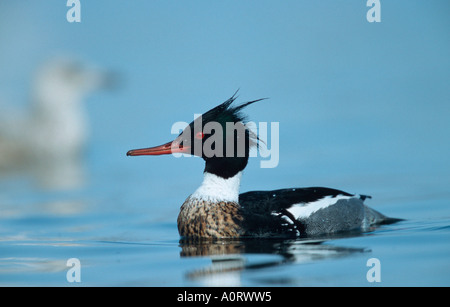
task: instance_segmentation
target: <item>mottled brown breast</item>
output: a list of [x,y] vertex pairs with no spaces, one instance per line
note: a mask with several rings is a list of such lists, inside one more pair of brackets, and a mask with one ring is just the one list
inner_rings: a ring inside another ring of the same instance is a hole
[[194,198],[188,197],[181,207],[177,222],[180,236],[195,238],[235,238],[240,237],[243,233],[241,223],[243,219],[239,211],[239,205],[234,202],[208,202]]

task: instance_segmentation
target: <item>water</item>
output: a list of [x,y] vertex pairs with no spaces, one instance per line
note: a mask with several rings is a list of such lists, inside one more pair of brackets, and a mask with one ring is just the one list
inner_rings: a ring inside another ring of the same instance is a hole
[[[58,1],[34,2],[25,6],[12,1],[0,3],[0,118],[15,118],[8,108],[25,107],[31,92],[29,86],[36,67],[54,54],[69,54],[119,72],[121,82],[114,91],[95,92],[85,98],[87,143],[81,156],[24,165],[16,155],[6,171],[0,168],[0,286],[9,286],[340,286],[450,286],[450,143],[446,141],[450,131],[449,51],[447,1],[435,1],[431,4],[405,2],[383,3],[381,24],[369,24],[365,18],[368,7],[342,1],[325,1],[318,4],[299,1],[263,2],[256,8],[249,0],[231,4],[198,1],[194,4],[156,4],[146,1],[116,4],[100,0],[82,7],[82,23],[72,25],[65,20],[67,8]],[[319,242],[300,240],[268,240],[223,242],[199,245],[180,242],[176,224],[179,209],[185,198],[201,184],[203,162],[198,158],[150,157],[125,157],[129,149],[163,144],[173,138],[169,128],[177,121],[191,122],[195,113],[201,113],[230,97],[238,87],[241,102],[266,97],[270,97],[246,109],[251,121],[280,122],[280,158],[277,168],[263,169],[259,167],[260,158],[252,158],[243,176],[241,191],[308,186],[325,186],[373,196],[368,205],[388,216],[406,219],[402,222],[377,228],[369,233],[330,238]],[[69,283],[67,261],[72,258],[80,259],[81,283]],[[367,275],[372,268],[366,264],[373,258],[379,259],[379,282],[368,282]]]
[[[387,214],[407,219],[396,224],[383,226],[365,234],[330,239],[319,242],[311,242],[307,240],[260,240],[221,242],[214,244],[190,244],[179,241],[176,225],[177,210],[184,196],[177,193],[166,194],[165,190],[153,195],[151,189],[142,189],[138,196],[133,183],[136,179],[129,175],[127,182],[120,178],[112,178],[106,173],[98,177],[97,185],[76,192],[43,192],[26,186],[27,182],[17,182],[11,185],[21,185],[21,191],[12,189],[2,198],[0,277],[0,285],[70,286],[66,278],[69,267],[65,264],[69,258],[79,258],[81,265],[81,285],[131,286],[135,285],[156,286],[369,286],[377,285],[390,286],[430,286],[449,285],[450,219],[448,208],[448,195],[418,198],[413,195],[404,199],[388,201],[384,204],[374,207]],[[375,284],[367,282],[366,275],[369,269],[366,262],[371,258],[379,259],[381,266],[381,282]],[[109,194],[102,192],[112,190],[107,185],[115,186],[115,191]]]

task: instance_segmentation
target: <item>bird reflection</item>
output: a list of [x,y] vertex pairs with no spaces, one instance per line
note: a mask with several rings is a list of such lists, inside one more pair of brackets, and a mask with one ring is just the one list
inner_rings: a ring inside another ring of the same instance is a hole
[[243,271],[254,270],[296,263],[308,263],[328,259],[344,257],[359,253],[369,252],[369,250],[362,248],[343,247],[326,244],[325,240],[338,238],[336,235],[331,238],[305,239],[268,239],[228,240],[224,239],[218,240],[188,240],[184,239],[180,240],[181,251],[180,256],[185,257],[208,256],[211,260],[211,265],[207,267],[188,272],[186,276],[189,279],[208,286],[241,286],[240,278]]
[[12,173],[23,172],[31,173],[36,176],[40,185],[49,188],[68,188],[75,187],[81,184],[83,176],[81,157],[88,135],[88,125],[83,100],[91,93],[97,90],[110,88],[114,81],[114,77],[110,74],[85,65],[71,58],[64,57],[57,57],[43,64],[41,68],[37,70],[31,89],[31,100],[27,110],[20,112],[16,110],[0,110],[0,173],[4,176]]

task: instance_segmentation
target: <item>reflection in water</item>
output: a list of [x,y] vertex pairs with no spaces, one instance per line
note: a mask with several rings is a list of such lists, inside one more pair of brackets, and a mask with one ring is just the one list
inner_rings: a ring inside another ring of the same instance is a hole
[[278,240],[270,239],[263,240],[259,239],[237,240],[193,241],[181,239],[180,244],[182,257],[209,256],[212,264],[208,267],[189,272],[188,271],[187,278],[208,286],[237,286],[241,285],[241,272],[245,270],[253,270],[295,263],[305,263],[334,258],[345,257],[357,253],[367,252],[367,249],[361,248],[342,247],[324,244],[322,239],[317,240],[299,239]]
[[33,272],[47,272],[45,273],[59,272],[67,270],[66,264],[64,260],[54,260],[41,258],[25,257],[11,257],[9,258],[0,258],[0,273],[5,274],[11,273],[18,274],[16,273]]
[[56,58],[44,64],[37,72],[31,89],[31,104],[28,109],[21,113],[16,110],[4,110],[3,105],[0,114],[0,175],[5,176],[12,173],[22,172],[30,173],[36,177],[40,185],[47,188],[71,188],[80,185],[83,180],[83,170],[80,156],[84,148],[88,132],[87,122],[83,102],[87,95],[98,89],[103,89],[112,85],[112,75],[91,67],[87,67],[70,58]]
[[[72,200],[64,199],[52,201],[48,201],[28,203],[22,203],[10,201],[2,201],[0,198],[0,205],[1,219],[15,219],[35,217],[54,218],[75,216],[87,211],[88,206],[87,202],[80,200]],[[1,240],[6,237],[2,236]]]

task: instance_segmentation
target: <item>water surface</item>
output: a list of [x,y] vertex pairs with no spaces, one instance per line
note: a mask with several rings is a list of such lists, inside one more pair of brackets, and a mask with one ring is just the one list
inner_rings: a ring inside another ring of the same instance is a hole
[[[32,95],[31,84],[37,67],[54,56],[67,55],[94,66],[115,71],[121,80],[116,88],[92,93],[81,104],[85,111],[87,136],[83,153],[79,157],[24,164],[14,155],[7,171],[0,168],[0,286],[201,286],[222,285],[257,286],[450,286],[450,144],[447,140],[450,133],[450,55],[448,1],[382,1],[381,23],[367,23],[365,1],[257,1],[222,2],[200,1],[186,3],[143,1],[126,2],[99,0],[94,3],[83,2],[81,23],[68,23],[65,17],[68,9],[62,1],[50,0],[23,4],[18,1],[0,1],[0,127],[4,119],[15,119],[17,110],[26,109]],[[241,191],[317,186],[336,188],[349,192],[373,195],[368,205],[388,216],[406,219],[401,222],[380,227],[368,233],[311,242],[305,240],[229,242],[196,245],[180,243],[176,225],[179,208],[187,196],[197,188],[202,179],[203,161],[197,158],[151,157],[125,157],[127,150],[162,144],[172,139],[171,128],[176,121],[191,122],[195,113],[202,113],[229,98],[239,88],[238,103],[265,97],[271,98],[247,107],[248,118],[255,122],[279,122],[279,164],[274,168],[260,168],[260,158],[252,158],[243,176]],[[81,283],[69,283],[66,278],[67,259],[78,258],[81,265]],[[368,262],[372,258],[379,259],[381,282],[367,282]]]

